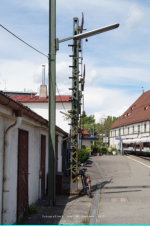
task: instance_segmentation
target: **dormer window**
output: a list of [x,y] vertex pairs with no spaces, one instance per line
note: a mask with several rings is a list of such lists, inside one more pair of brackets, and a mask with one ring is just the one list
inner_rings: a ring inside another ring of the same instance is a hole
[[147,107],[144,107],[144,110],[147,110],[149,106],[145,106]]
[[124,115],[125,118],[127,115]]
[[131,110],[134,110],[132,109],[136,106],[135,105],[131,107]]
[[132,113],[127,113],[127,117],[128,116]]

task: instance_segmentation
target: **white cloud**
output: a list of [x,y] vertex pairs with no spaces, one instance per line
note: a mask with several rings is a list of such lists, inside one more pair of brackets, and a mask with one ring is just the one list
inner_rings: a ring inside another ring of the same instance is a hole
[[[132,95],[127,91],[119,89],[117,90],[113,89],[109,89],[96,87],[87,87],[86,91],[85,92],[85,96],[84,100],[85,110],[88,114],[95,114],[96,120],[97,120],[103,115],[118,116],[124,113],[124,111],[128,109],[128,108],[139,96],[139,94],[134,94]],[[90,92],[88,91],[89,89],[90,91]]]
[[146,22],[146,18],[144,12],[136,5],[132,5],[129,10],[128,18],[125,22],[126,26],[127,29],[132,30],[136,29],[139,26],[143,23]]
[[25,89],[31,89],[35,91],[37,90],[37,86],[34,82],[33,84],[33,72],[40,66],[26,60],[0,60],[1,67],[0,70],[1,75],[0,82],[2,82],[2,84],[0,84],[0,89],[2,89],[2,91],[5,87],[3,81],[4,80],[6,80],[6,86],[7,90],[22,91]]

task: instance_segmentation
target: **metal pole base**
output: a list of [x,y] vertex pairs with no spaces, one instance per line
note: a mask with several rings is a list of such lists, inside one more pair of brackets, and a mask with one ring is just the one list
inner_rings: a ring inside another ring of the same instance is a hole
[[56,202],[52,200],[49,200],[49,206],[52,207],[56,207]]

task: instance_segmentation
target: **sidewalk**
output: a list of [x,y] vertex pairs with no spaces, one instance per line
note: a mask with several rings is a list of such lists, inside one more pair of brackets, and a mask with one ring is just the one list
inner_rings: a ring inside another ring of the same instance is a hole
[[[22,223],[25,225],[37,225],[35,224],[42,225],[65,225],[63,224],[68,225],[68,224],[75,225],[85,225],[89,223],[89,218],[92,207],[93,199],[96,187],[97,181],[101,176],[96,166],[92,160],[94,158],[92,157],[89,159],[92,163],[85,166],[87,169],[87,173],[91,176],[92,184],[91,183],[92,197],[90,198],[85,195],[69,195],[71,196],[65,195],[57,196],[56,201],[56,207],[48,207],[48,201],[47,197],[43,198],[41,202],[37,204],[38,209],[38,213],[30,215],[27,220]],[[81,183],[79,180],[79,186],[81,189]],[[63,187],[67,189],[67,184]]]

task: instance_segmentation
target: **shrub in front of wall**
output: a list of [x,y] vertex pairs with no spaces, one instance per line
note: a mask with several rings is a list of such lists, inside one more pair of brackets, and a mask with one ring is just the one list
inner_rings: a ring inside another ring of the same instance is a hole
[[102,147],[101,150],[102,148],[102,153],[105,154],[106,154],[107,150],[106,147]]
[[102,148],[98,148],[98,153],[101,153],[102,155]]
[[93,148],[93,153],[98,153],[98,148]]
[[78,161],[79,163],[83,163],[87,161],[89,157],[89,152],[85,149],[78,149]]
[[94,144],[91,144],[91,148],[93,151],[94,146],[95,148]]
[[84,145],[82,148],[86,150],[90,153],[91,151],[91,149],[87,146]]
[[111,146],[112,151],[117,151],[117,149],[112,147]]

